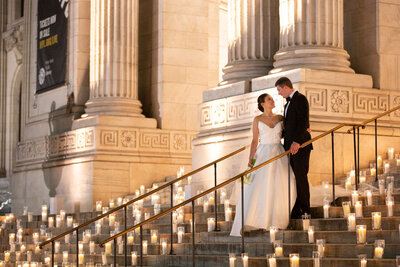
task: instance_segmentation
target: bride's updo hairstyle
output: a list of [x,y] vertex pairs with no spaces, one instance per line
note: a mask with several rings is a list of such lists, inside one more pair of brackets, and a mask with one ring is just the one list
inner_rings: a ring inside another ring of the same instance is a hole
[[261,104],[264,103],[266,96],[268,96],[268,94],[264,93],[265,94],[261,94],[258,98],[257,100],[258,104],[258,109],[262,112],[264,112],[264,109]]

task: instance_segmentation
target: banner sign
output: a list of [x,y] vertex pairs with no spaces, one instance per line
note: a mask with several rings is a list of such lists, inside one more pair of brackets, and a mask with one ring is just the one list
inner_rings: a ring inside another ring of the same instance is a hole
[[66,71],[67,36],[68,34],[68,0],[38,0],[38,24],[37,47],[37,81],[36,92],[38,92],[53,88],[65,83]]

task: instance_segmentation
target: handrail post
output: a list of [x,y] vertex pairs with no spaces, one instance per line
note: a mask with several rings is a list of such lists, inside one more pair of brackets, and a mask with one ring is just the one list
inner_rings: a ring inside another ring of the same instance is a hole
[[356,135],[355,126],[353,126],[353,144],[354,160],[354,164],[355,178],[355,182],[356,190],[358,190],[357,175],[357,158],[356,141]]
[[360,148],[359,133],[359,129],[361,128],[357,127],[357,173],[356,177],[357,181],[356,181],[358,185],[360,182],[360,153]]
[[77,267],[79,267],[79,229],[76,229],[76,263]]
[[288,157],[288,207],[289,221],[290,223],[291,215],[291,194],[290,196],[291,191],[290,174],[290,165],[291,155],[289,152]]
[[241,253],[245,253],[244,244],[244,178],[245,177],[241,176],[241,227],[242,225],[241,232],[241,243],[242,241],[241,248]]
[[140,226],[140,266],[143,266],[143,233],[142,226]]
[[51,266],[54,267],[54,251],[55,247],[54,249],[55,243],[54,245],[54,240],[51,242],[52,246],[52,253],[51,257],[52,255]]
[[117,265],[117,240],[115,237],[114,242],[114,266],[112,267],[116,267]]
[[334,156],[335,158],[334,147],[334,132],[331,133],[331,137],[332,155],[332,205],[336,206],[335,205],[335,161]]
[[[214,206],[215,222],[214,231],[219,231],[218,223],[217,212],[217,206],[218,208],[217,202],[218,204],[217,197],[217,190],[215,190],[214,193]],[[217,163],[214,163],[214,186],[217,186]]]
[[[125,234],[124,237],[124,261],[125,267],[127,267],[128,263],[127,265],[127,234]],[[127,230],[127,207],[125,204],[124,209],[124,230]]]
[[[170,253],[168,254],[172,255],[174,254],[173,251],[173,214],[171,211],[170,216]],[[171,184],[171,189],[170,187],[171,192],[170,195],[170,199],[171,209],[174,205],[173,200],[173,184]]]
[[378,161],[377,157],[378,159],[377,152],[377,119],[375,119],[375,171],[376,169],[375,176],[375,180],[377,183],[378,179],[378,162],[376,161]]
[[194,267],[195,265],[195,204],[194,199],[191,204],[192,204],[192,236],[192,266]]

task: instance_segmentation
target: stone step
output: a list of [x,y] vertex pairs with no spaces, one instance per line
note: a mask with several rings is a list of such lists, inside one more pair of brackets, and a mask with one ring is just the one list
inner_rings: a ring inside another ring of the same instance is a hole
[[[364,206],[362,207],[363,211],[363,216],[366,217],[371,217],[371,213],[374,212],[381,212],[381,216],[383,217],[387,217],[388,213],[388,209],[386,205],[376,205],[372,206]],[[343,218],[343,209],[344,208],[340,207],[331,206],[329,209],[329,217],[334,218]],[[323,218],[323,208],[321,207],[316,207],[311,209],[311,218]],[[393,215],[396,216],[400,216],[400,205],[398,204],[397,204],[393,206]],[[355,208],[351,206],[351,212],[355,214]]]

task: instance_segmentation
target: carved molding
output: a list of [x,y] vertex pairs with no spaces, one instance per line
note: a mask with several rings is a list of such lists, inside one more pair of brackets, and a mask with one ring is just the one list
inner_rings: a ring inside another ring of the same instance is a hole
[[[400,93],[394,91],[390,91],[371,89],[343,88],[332,86],[325,86],[320,88],[314,85],[311,87],[306,84],[301,86],[300,90],[308,99],[310,106],[310,115],[311,119],[315,116],[321,116],[342,122],[343,118],[360,121],[374,114],[378,114],[396,106],[400,105]],[[225,127],[238,127],[244,124],[251,124],[254,117],[259,113],[257,109],[257,97],[263,93],[270,93],[274,98],[277,108],[274,112],[282,114],[284,104],[282,97],[278,96],[275,89],[267,89],[245,94],[238,96],[234,96],[212,101],[201,104],[199,108],[200,114],[200,135],[213,130],[223,129]],[[389,115],[390,120],[400,120],[400,111]]]
[[143,129],[112,127],[88,127],[52,136],[49,136],[20,142],[17,146],[17,166],[21,165],[62,159],[88,155],[98,154],[102,151],[121,153],[133,153],[133,155],[144,155],[148,154],[155,155],[180,155],[184,154],[188,157],[191,157],[192,147],[192,140],[196,137],[196,132],[184,131],[172,131],[157,129]]
[[24,29],[23,28],[23,24],[18,24],[3,34],[4,44],[5,42],[5,48],[7,52],[14,51],[18,65],[22,63],[22,56],[23,36]]

